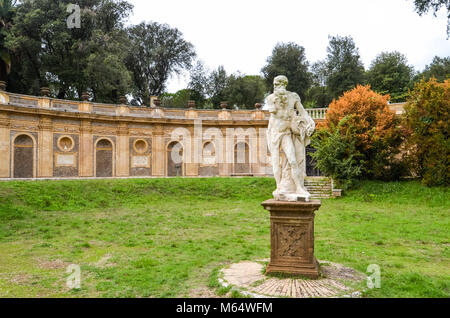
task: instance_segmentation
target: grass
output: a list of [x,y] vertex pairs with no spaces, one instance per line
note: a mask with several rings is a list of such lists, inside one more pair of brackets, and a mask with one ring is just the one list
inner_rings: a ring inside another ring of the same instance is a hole
[[[197,296],[208,287],[216,287],[214,280],[220,266],[234,262],[267,258],[270,254],[270,227],[268,213],[259,204],[270,197],[275,183],[271,178],[228,178],[190,179],[161,179],[12,182],[0,182],[0,297],[182,297]],[[364,297],[450,297],[450,204],[448,188],[425,188],[416,181],[387,183],[377,182],[366,182],[340,199],[324,200],[316,219],[316,258],[344,264],[364,272],[371,263],[381,266],[381,288],[366,291]],[[81,265],[82,285],[80,290],[70,290],[66,285],[67,276],[66,269],[69,264]]]

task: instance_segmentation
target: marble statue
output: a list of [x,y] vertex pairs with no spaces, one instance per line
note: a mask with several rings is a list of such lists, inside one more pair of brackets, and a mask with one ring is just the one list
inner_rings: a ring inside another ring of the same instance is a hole
[[311,197],[310,193],[305,189],[304,182],[306,175],[306,146],[310,144],[310,138],[315,129],[315,123],[305,110],[298,94],[285,90],[288,84],[288,80],[286,76],[277,76],[274,80],[274,93],[267,97],[266,101],[270,114],[270,119],[267,133],[269,150],[271,155],[273,170],[277,185],[277,189],[273,193],[275,200],[282,201],[302,201],[309,202]]

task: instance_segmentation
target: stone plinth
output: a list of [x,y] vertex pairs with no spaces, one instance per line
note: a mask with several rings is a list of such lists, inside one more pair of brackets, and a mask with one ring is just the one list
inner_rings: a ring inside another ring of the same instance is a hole
[[245,296],[249,296],[253,298],[281,297],[286,298],[334,298],[338,297],[353,298],[357,298],[361,297],[361,291],[365,289],[367,282],[367,276],[364,274],[353,269],[332,262],[319,260],[321,268],[321,274],[319,279],[314,280],[298,277],[267,277],[262,274],[263,265],[266,260],[260,260],[256,261],[247,261],[236,263],[226,267],[221,270],[221,278],[218,279],[221,286],[238,291]]
[[295,275],[302,275],[311,278],[319,278],[319,268],[318,263],[314,255],[314,221],[315,213],[321,206],[321,201],[299,202],[289,202],[283,201],[269,200],[262,203],[263,207],[270,212],[271,224],[271,259],[265,274],[276,273],[281,273]]

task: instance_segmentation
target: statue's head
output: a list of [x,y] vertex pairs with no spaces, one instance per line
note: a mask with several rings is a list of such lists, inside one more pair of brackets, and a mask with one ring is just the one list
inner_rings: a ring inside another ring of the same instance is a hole
[[283,88],[282,89],[287,87],[288,83],[288,80],[286,76],[282,75],[275,77],[274,82],[274,87],[275,91],[277,89]]

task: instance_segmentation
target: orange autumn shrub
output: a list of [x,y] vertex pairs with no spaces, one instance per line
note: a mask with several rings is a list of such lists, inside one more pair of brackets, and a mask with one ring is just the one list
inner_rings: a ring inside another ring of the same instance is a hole
[[428,81],[424,79],[416,84],[405,107],[405,114],[403,122],[407,135],[405,157],[409,166],[414,173],[422,178],[424,184],[429,186],[450,184],[450,141],[449,137],[450,123],[450,80],[447,80],[442,83],[438,83],[434,77]]
[[[340,132],[343,136],[348,134],[351,127],[351,137],[355,144],[356,150],[360,155],[362,163],[363,169],[362,177],[381,179],[395,179],[405,172],[401,162],[395,157],[399,152],[399,147],[402,141],[402,135],[399,126],[399,120],[395,114],[389,110],[388,105],[389,95],[381,95],[371,90],[370,85],[364,86],[359,85],[351,91],[346,92],[338,100],[334,100],[329,106],[325,121],[318,127],[327,130],[331,130],[335,127],[339,126]],[[348,118],[344,124],[338,125],[344,118]]]

